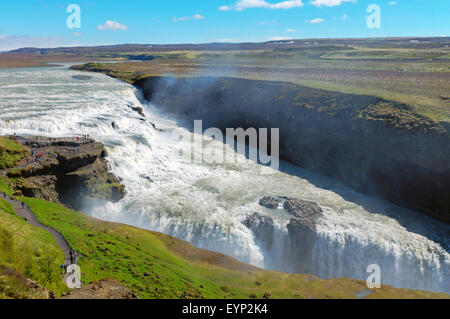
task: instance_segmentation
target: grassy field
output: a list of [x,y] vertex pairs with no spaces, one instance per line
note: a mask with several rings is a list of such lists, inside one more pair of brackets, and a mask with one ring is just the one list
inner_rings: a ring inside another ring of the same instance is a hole
[[[241,263],[231,258],[216,253],[195,248],[186,242],[164,235],[120,224],[104,222],[90,217],[82,213],[70,210],[59,205],[35,199],[25,198],[24,200],[41,222],[61,232],[68,241],[82,256],[79,262],[83,275],[83,282],[87,283],[105,278],[113,278],[125,285],[142,298],[355,298],[355,293],[366,290],[366,282],[348,279],[321,280],[310,275],[292,275],[266,271]],[[408,290],[400,290],[385,286],[381,289],[373,291],[369,298],[411,298],[444,297],[447,295]]]
[[95,56],[90,56],[74,54],[46,54],[14,53],[4,53],[0,55],[0,69],[5,68],[23,68],[44,67],[53,66],[57,63],[77,63],[90,61],[94,60],[103,61],[111,61],[115,59],[109,58],[107,59]]
[[116,73],[117,77],[127,79],[137,72],[140,76],[163,75],[192,76],[206,75],[211,76],[225,76],[261,80],[286,81],[313,87],[349,93],[373,95],[411,105],[418,113],[438,121],[450,122],[450,40],[446,38],[388,38],[384,39],[342,39],[300,40],[259,43],[155,46],[147,45],[126,45],[105,47],[20,50],[16,52],[0,55],[0,67],[37,66],[50,62],[103,61],[128,61],[121,63],[100,66]]
[[282,49],[261,51],[201,52],[178,52],[171,58],[167,52],[153,52],[154,60],[149,61],[103,64],[104,68],[117,73],[119,77],[127,78],[126,73],[138,73],[140,77],[160,75],[193,76],[225,76],[258,80],[285,81],[317,88],[348,93],[373,95],[411,105],[420,114],[438,121],[450,121],[450,100],[447,95],[450,90],[450,61],[448,57],[450,50],[438,50],[434,51],[414,49],[392,50],[376,51],[365,48],[357,48],[347,51],[327,47],[322,49],[306,50]]
[[[53,237],[45,231],[31,226],[24,220],[17,215],[11,204],[0,197],[0,298],[43,298],[43,290],[35,289],[33,284],[28,281],[32,280],[47,289],[59,294],[67,290],[61,279],[60,265],[64,263],[64,255],[57,245]],[[5,137],[0,137],[0,168],[13,167],[18,160],[28,152],[27,148]],[[1,177],[0,182],[0,192],[12,195],[13,191],[5,177]]]
[[14,210],[11,205],[2,199],[0,199],[0,299],[5,298],[43,298],[41,293],[30,288],[25,282],[25,278],[31,279],[40,285],[59,294],[68,290],[62,280],[61,274],[60,265],[64,263],[64,256],[51,235],[45,231],[34,227],[27,224],[23,219],[16,215]]
[[13,141],[9,139],[4,137],[0,137],[0,169],[11,168],[9,167],[14,167],[17,162],[27,154],[28,149],[20,144]]

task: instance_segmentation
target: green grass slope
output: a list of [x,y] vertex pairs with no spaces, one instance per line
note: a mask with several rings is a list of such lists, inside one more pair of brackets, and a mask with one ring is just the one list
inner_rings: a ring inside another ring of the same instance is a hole
[[[296,275],[265,271],[239,262],[229,257],[209,251],[198,249],[183,241],[165,235],[120,224],[101,221],[59,205],[36,199],[24,198],[24,200],[42,223],[53,228],[62,233],[71,246],[83,255],[79,262],[83,276],[82,280],[84,284],[102,279],[109,278],[116,279],[142,298],[355,298],[355,293],[367,290],[365,282],[348,279],[321,280],[310,275]],[[369,298],[444,298],[448,295],[402,289],[397,289],[385,286],[372,292]]]
[[2,199],[0,199],[0,299],[43,298],[42,291],[32,289],[27,283],[27,278],[33,280],[41,286],[58,294],[67,290],[62,280],[61,274],[60,265],[64,263],[64,256],[56,244],[55,240],[48,232],[29,225],[21,218],[15,214],[14,210],[10,204]]
[[10,168],[15,166],[17,162],[27,154],[28,149],[20,144],[12,140],[5,137],[0,137],[0,169]]

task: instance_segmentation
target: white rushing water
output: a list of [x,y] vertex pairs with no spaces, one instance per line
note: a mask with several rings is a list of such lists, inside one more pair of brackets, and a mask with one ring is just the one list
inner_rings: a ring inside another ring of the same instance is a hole
[[[129,85],[100,74],[90,74],[93,79],[86,81],[75,80],[72,76],[81,73],[62,67],[53,68],[0,70],[0,134],[18,134],[56,136],[73,136],[79,134],[87,134],[106,145],[112,171],[122,179],[127,191],[126,197],[118,203],[91,203],[84,211],[104,220],[117,221],[152,230],[163,232],[191,242],[198,247],[213,250],[233,256],[242,261],[266,268],[289,272],[307,272],[325,278],[336,277],[367,278],[367,265],[376,264],[381,266],[383,283],[400,287],[450,292],[449,226],[412,211],[355,192],[336,181],[310,172],[285,162],[281,162],[281,170],[269,175],[262,175],[260,165],[254,163],[240,164],[188,164],[176,155],[176,150],[188,147],[187,141],[173,141],[171,131],[188,132],[154,105],[142,104],[139,91]],[[286,226],[290,218],[283,210],[269,210],[258,206],[260,197],[272,195],[287,196],[317,202],[325,212],[319,220],[311,257],[306,262],[296,252],[302,244],[290,238]],[[275,226],[275,232],[259,240],[252,231],[241,223],[253,211],[273,218]],[[146,121],[130,109],[128,105],[145,107]],[[155,123],[161,131],[154,129],[151,122]]]

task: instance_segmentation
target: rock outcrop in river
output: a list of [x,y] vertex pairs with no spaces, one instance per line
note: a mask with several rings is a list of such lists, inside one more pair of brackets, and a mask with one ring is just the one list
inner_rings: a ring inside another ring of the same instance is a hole
[[[272,210],[279,209],[292,216],[286,226],[287,232],[285,239],[284,238],[286,247],[290,247],[288,254],[278,251],[278,258],[293,262],[290,264],[295,265],[296,269],[308,273],[312,273],[311,264],[314,246],[317,239],[316,228],[317,219],[321,217],[323,213],[322,209],[317,203],[295,198],[270,196],[262,198],[259,202],[260,206]],[[256,239],[262,244],[263,248],[266,252],[277,250],[277,247],[274,247],[276,232],[274,221],[271,217],[258,213],[252,213],[242,223],[254,233]]]
[[80,209],[87,198],[103,199],[115,202],[123,198],[125,194],[125,189],[118,178],[109,172],[108,165],[105,159],[105,152],[103,144],[88,138],[62,138],[32,137],[9,137],[28,147],[30,151],[29,156],[24,157],[15,167],[7,171],[7,175],[15,180],[14,186],[17,195],[39,198],[59,203],[63,203],[75,209]]

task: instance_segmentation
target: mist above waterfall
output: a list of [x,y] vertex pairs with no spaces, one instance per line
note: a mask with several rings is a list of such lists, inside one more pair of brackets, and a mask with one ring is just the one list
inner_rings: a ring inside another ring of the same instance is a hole
[[[88,134],[106,145],[109,163],[114,174],[120,177],[127,190],[127,196],[119,203],[87,202],[85,212],[102,219],[120,222],[165,233],[189,241],[198,247],[214,250],[261,267],[288,272],[305,272],[327,278],[342,276],[366,280],[366,267],[371,264],[379,264],[382,270],[382,282],[393,286],[450,292],[449,226],[417,213],[380,200],[361,195],[335,180],[315,174],[282,161],[279,170],[270,175],[260,175],[260,165],[248,161],[244,164],[187,163],[174,156],[174,150],[190,147],[186,141],[176,141],[171,138],[173,129],[188,134],[193,134],[183,121],[165,114],[162,107],[143,102],[139,91],[129,85],[99,74],[93,74],[91,80],[80,82],[70,77],[79,73],[61,68],[36,70],[0,71],[0,133],[35,134],[51,136],[69,136],[77,134]],[[291,217],[284,209],[269,210],[258,204],[259,199],[267,195],[300,198],[318,203],[324,212],[318,221],[312,247],[306,247],[288,232],[287,225]],[[273,219],[273,228],[246,227],[242,221],[255,212]],[[129,104],[144,108],[146,119],[128,108]],[[227,156],[238,156],[227,145]],[[209,137],[201,136],[207,142]]]

